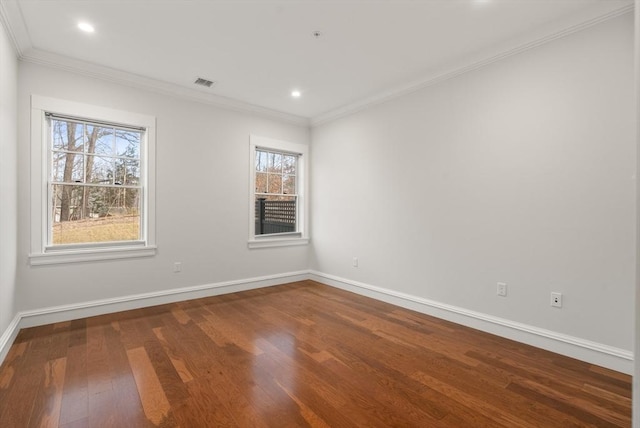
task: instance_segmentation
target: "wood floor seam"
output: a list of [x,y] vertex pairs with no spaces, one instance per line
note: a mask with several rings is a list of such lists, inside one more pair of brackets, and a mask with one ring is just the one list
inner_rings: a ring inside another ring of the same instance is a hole
[[631,378],[627,375],[312,281],[305,281],[21,329],[0,368],[0,426],[9,428],[44,427],[62,428],[125,427],[353,427],[627,427],[631,427]]

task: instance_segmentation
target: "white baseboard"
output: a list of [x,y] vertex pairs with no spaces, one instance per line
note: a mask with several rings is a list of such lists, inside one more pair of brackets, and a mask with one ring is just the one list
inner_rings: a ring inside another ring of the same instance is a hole
[[379,300],[466,326],[577,359],[631,375],[633,371],[633,352],[544,329],[438,302],[403,293],[350,280],[316,271],[311,271],[308,278],[331,286]]
[[81,318],[176,302],[267,287],[292,282],[305,280],[309,278],[308,271],[300,271],[280,274],[187,287],[99,300],[18,312],[10,324],[0,338],[0,364],[3,362],[20,329]]
[[0,338],[0,365],[4,360],[20,329],[35,326],[122,311],[211,296],[267,287],[285,283],[311,279],[325,284],[456,323],[608,368],[628,374],[633,374],[633,353],[629,351],[493,316],[387,289],[315,271],[299,271],[294,272],[173,289],[154,292],[45,308],[20,312],[16,315]]
[[273,275],[194,286],[126,296],[109,299],[105,299],[20,312],[20,328],[35,326],[122,311],[212,296],[260,288],[308,279],[308,271],[300,271]]
[[0,365],[6,357],[11,346],[15,340],[19,332],[20,328],[20,318],[17,314],[10,323],[4,332],[0,337]]

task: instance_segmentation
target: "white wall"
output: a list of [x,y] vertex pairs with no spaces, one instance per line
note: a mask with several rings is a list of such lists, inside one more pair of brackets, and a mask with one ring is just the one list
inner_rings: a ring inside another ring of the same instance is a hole
[[[633,67],[633,18],[627,14],[488,66],[313,129],[312,134],[312,205],[313,269],[323,273],[454,306],[630,351],[633,343],[635,239],[635,165]],[[564,308],[550,308],[550,291],[564,293]],[[496,282],[508,283],[508,298],[496,296]],[[359,257],[359,268],[352,267],[353,256]]]
[[16,131],[17,118],[16,113],[17,61],[15,53],[3,26],[0,21],[0,337],[4,333],[15,314],[14,303],[14,292],[16,284],[16,236],[17,214],[16,202],[17,194]]
[[[636,108],[635,112],[636,118],[636,165],[640,167],[640,0],[635,0],[635,47],[634,51],[635,59],[635,94]],[[640,428],[640,361],[636,357],[634,360],[633,385],[633,397],[632,419],[633,427]],[[636,272],[635,307],[635,328],[634,332],[635,344],[635,356],[640,355],[640,259],[636,256]],[[636,186],[636,251],[640,246],[640,186]]]
[[[308,246],[248,250],[249,133],[253,133],[279,139],[308,144],[309,128],[280,123],[275,121],[157,94],[21,61],[19,69],[18,104],[19,225],[18,232],[18,311],[27,310],[221,282],[303,270],[308,268]],[[157,116],[157,235],[158,255],[152,258],[34,267],[28,267],[29,235],[29,103],[31,94],[59,98]],[[182,274],[171,273],[174,261],[182,261]]]
[[[314,129],[312,137],[312,246],[247,250],[248,135],[252,133],[302,143],[311,141],[306,128],[127,87],[30,63],[19,63],[17,165],[15,159],[15,126],[0,126],[2,203],[0,207],[1,257],[0,334],[15,312],[247,278],[312,269],[329,274],[627,350],[632,350],[633,316],[635,161],[632,37],[632,18],[626,15],[483,68]],[[29,95],[56,97],[152,115],[158,117],[157,216],[159,254],[152,258],[29,268]],[[11,91],[15,89],[16,62],[5,38],[1,40],[0,98],[3,121],[15,116]],[[549,291],[563,291],[566,305],[562,310],[549,308]],[[498,281],[508,282],[509,297],[498,298],[494,291]],[[173,261],[183,262],[183,273],[172,274]],[[18,226],[16,246],[4,239],[16,231],[16,213]],[[16,197],[16,173],[18,210],[3,202]],[[354,256],[359,258],[359,268],[350,266]],[[14,274],[17,247],[17,281]],[[17,283],[15,306],[12,297]]]

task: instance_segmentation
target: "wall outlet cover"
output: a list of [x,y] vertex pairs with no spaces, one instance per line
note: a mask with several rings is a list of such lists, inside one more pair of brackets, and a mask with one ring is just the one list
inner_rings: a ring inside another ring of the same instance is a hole
[[498,282],[497,285],[497,295],[504,297],[508,296],[507,295],[507,284],[502,282]]
[[551,295],[551,306],[561,308],[562,306],[562,293],[556,292],[552,292]]

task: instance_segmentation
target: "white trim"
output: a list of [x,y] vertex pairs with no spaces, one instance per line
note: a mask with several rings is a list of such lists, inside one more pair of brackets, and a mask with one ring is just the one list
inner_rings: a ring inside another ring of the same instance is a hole
[[290,114],[259,106],[238,100],[190,88],[180,85],[103,66],[38,49],[33,46],[18,0],[0,0],[0,20],[3,24],[16,52],[18,58],[23,61],[46,66],[139,89],[144,89],[163,94],[239,112],[253,114],[290,123],[295,125],[309,127],[309,119],[301,116]]
[[308,279],[308,270],[235,280],[160,291],[77,303],[18,312],[11,323],[0,338],[0,365],[3,362],[20,329],[53,323],[117,312],[206,297],[268,287],[286,283],[300,281]]
[[19,332],[20,328],[20,321],[21,317],[17,313],[6,329],[0,337],[0,366],[6,357],[12,344],[13,344]]
[[497,55],[495,47],[490,51],[485,51],[474,57],[463,59],[463,63],[454,64],[414,82],[397,87],[313,117],[308,118],[278,111],[237,100],[138,75],[40,50],[33,47],[18,2],[14,0],[1,0],[0,5],[0,19],[4,24],[20,60],[63,70],[131,87],[145,89],[164,94],[240,112],[255,114],[301,126],[315,126],[332,121],[383,102],[408,94],[498,61],[590,27],[632,11],[634,7],[632,4],[610,11],[605,1],[580,14],[571,16],[559,23],[546,27],[525,39],[509,40],[510,47],[504,47]]
[[316,271],[299,271],[202,285],[71,304],[18,312],[11,323],[0,338],[0,365],[6,356],[20,329],[46,324],[181,301],[266,287],[310,279],[324,284],[449,321],[567,356],[629,374],[633,371],[633,353],[629,351],[489,315],[363,283]]
[[[36,95],[31,95],[31,143],[30,223],[31,229],[29,262],[31,266],[50,264],[120,259],[134,257],[148,257],[156,254],[155,208],[156,166],[156,120],[154,116],[66,100]],[[144,142],[141,146],[141,184],[143,189],[141,226],[143,246],[125,245],[100,247],[95,245],[76,249],[55,248],[55,250],[47,249],[48,242],[48,176],[47,178],[49,155],[48,139],[44,137],[47,132],[47,121],[45,116],[47,112],[87,119],[99,120],[146,129]]]
[[409,83],[401,85],[311,118],[310,123],[312,127],[321,125],[403,96],[454,78],[460,75],[482,68],[509,57],[517,55],[556,40],[633,11],[634,5],[628,5],[621,8],[602,15],[597,16],[544,36],[528,42],[518,44],[499,53],[472,59],[466,59],[463,63],[446,67],[438,72]]
[[134,246],[130,247],[108,247],[61,251],[54,251],[42,253],[29,254],[29,265],[34,266],[68,263],[87,262],[91,261],[124,259],[155,256],[158,247],[152,246]]
[[335,287],[379,300],[469,327],[584,361],[628,374],[632,374],[633,364],[633,352],[525,324],[415,296],[363,283],[316,271],[310,271],[310,279]]
[[310,241],[310,238],[296,237],[294,238],[278,238],[251,240],[248,241],[248,248],[255,248],[284,247],[285,246],[308,245]]
[[23,18],[22,13],[16,0],[4,0],[0,2],[0,20],[4,25],[5,30],[13,44],[16,53],[18,58],[21,58],[24,52],[32,46],[31,41]]
[[242,113],[247,113],[300,126],[308,127],[310,122],[308,118],[278,111],[230,98],[164,81],[78,60],[50,52],[42,51],[38,49],[30,49],[18,58],[25,62],[41,65],[57,69],[138,89],[142,89],[195,102]]
[[[310,163],[309,156],[309,145],[284,141],[256,135],[250,133],[249,140],[249,229],[248,248],[257,248],[280,247],[294,245],[307,245],[309,241],[309,187],[308,172]],[[255,176],[256,172],[255,163],[256,152],[257,148],[295,154],[299,155],[296,174],[297,178],[296,190],[297,194],[297,236],[293,237],[292,234],[270,235],[255,235]]]
[[38,95],[32,95],[31,100],[31,108],[73,117],[77,117],[81,119],[93,119],[105,121],[118,124],[144,128],[148,129],[156,127],[156,118],[150,115],[132,112],[68,100]]
[[308,279],[308,271],[300,271],[243,279],[212,283],[188,287],[171,289],[154,292],[90,301],[20,312],[20,327],[22,328],[105,314],[181,301],[237,292],[260,288]]

